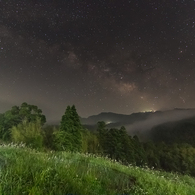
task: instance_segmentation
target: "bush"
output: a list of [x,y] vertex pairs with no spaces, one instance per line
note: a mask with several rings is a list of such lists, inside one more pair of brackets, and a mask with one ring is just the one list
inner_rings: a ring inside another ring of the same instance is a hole
[[43,135],[41,122],[38,118],[35,122],[28,122],[27,120],[23,120],[22,123],[18,124],[17,126],[13,126],[11,129],[11,135],[13,142],[17,143],[21,143],[22,142],[26,144],[26,146],[27,146],[38,149],[42,148],[43,144]]

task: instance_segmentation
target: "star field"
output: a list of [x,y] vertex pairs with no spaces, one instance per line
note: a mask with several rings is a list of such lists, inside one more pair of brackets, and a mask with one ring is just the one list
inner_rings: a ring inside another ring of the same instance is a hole
[[84,117],[106,111],[128,114],[145,110],[171,109],[175,107],[184,108],[195,108],[195,102],[195,14],[195,1],[176,0],[172,1],[144,1],[137,0],[127,1],[123,0],[119,1],[102,0],[98,1],[60,1],[42,0],[38,1],[9,0],[0,2],[0,12],[2,20],[0,24],[0,110],[1,114],[15,105],[25,102],[39,106],[47,116],[47,120],[56,120],[60,119],[67,105],[75,104],[79,115]]

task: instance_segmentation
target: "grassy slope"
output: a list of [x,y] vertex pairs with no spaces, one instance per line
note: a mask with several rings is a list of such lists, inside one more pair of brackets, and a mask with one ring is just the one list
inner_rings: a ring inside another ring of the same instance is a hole
[[60,153],[52,152],[47,153],[39,152],[25,148],[17,148],[14,146],[0,146],[0,165],[1,169],[0,174],[0,194],[5,195],[19,195],[23,194],[40,195],[44,194],[51,195],[74,195],[106,195],[117,194],[142,195],[146,194],[151,195],[191,195],[195,194],[195,179],[188,176],[181,176],[174,174],[168,173],[130,166],[124,166],[117,162],[114,162],[109,159],[98,157],[93,157],[92,155],[76,154],[65,152]]

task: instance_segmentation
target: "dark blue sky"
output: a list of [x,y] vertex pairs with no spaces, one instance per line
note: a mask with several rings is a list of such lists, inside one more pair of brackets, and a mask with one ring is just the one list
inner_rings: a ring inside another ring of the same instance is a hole
[[46,115],[48,120],[56,120],[60,119],[67,106],[75,104],[79,115],[83,117],[107,111],[129,114],[133,112],[148,110],[171,109],[175,107],[190,108],[195,108],[195,27],[195,1],[176,0],[172,1],[157,1],[153,0],[145,1],[136,0],[132,1],[84,1],[40,1],[9,0],[0,2],[0,7],[2,22],[0,26],[0,112],[3,113],[14,105],[19,105],[23,102],[39,106]]

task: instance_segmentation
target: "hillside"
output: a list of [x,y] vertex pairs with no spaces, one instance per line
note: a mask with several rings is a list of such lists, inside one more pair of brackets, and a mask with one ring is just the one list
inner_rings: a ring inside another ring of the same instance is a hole
[[129,135],[138,135],[141,140],[145,141],[151,138],[151,129],[162,124],[170,122],[178,122],[182,120],[190,118],[195,117],[195,109],[174,109],[172,110],[163,111],[149,112],[145,112],[135,113],[128,115],[113,113],[109,112],[101,113],[100,114],[91,116],[87,118],[81,118],[81,123],[88,129],[93,131],[97,129],[97,123],[98,121],[102,121],[106,122],[108,128],[119,128],[124,125]]
[[187,143],[193,146],[194,148],[195,144],[195,117],[193,117],[191,118],[185,119],[177,121],[164,123],[153,127],[149,133],[150,135],[150,139],[156,142],[162,142],[162,141],[169,144],[172,143],[179,143],[177,144],[183,143]]
[[1,170],[0,179],[0,194],[8,195],[21,194],[41,195],[46,194],[54,195],[55,194],[62,195],[66,194],[89,195],[101,194],[102,195],[130,194],[139,195],[160,195],[164,194],[171,195],[175,194],[190,195],[195,194],[195,180],[188,176],[182,176],[164,172],[151,170],[147,168],[140,168],[129,165],[129,166],[122,165],[118,162],[112,161],[107,158],[100,157],[84,154],[77,153],[77,154],[65,152],[40,152],[26,148],[17,147],[13,145],[7,146],[0,145],[0,166]]
[[[176,108],[172,110],[159,111],[153,112],[141,112],[129,114],[130,115],[116,113],[108,112],[103,112],[99,114],[90,116],[88,118],[84,118],[80,117],[80,120],[83,126],[92,131],[95,131],[97,128],[97,123],[100,121],[104,121],[107,125],[108,128],[119,128],[124,125],[127,131],[130,135],[139,135],[140,138],[144,138],[149,136],[145,134],[147,134],[149,129],[150,131],[153,127],[169,122],[179,121],[185,119],[193,117],[195,117],[195,109],[180,109]],[[61,121],[58,121],[54,122],[50,122],[47,124],[52,125],[59,125]]]
[[126,124],[126,123],[130,124],[138,121],[145,120],[151,115],[155,113],[153,112],[147,112],[133,113],[129,115],[115,113],[109,112],[103,112],[97,115],[94,115],[90,116],[87,118],[81,118],[81,122],[84,124],[93,125],[97,123],[99,121],[104,121],[109,124],[114,123],[121,123]]
[[156,117],[162,118],[163,117],[168,120],[169,119],[165,116],[169,117],[171,116],[170,120],[175,120],[185,118],[191,116],[195,116],[195,109],[180,109],[176,108],[172,110],[159,111],[143,112],[133,113],[128,115],[116,113],[108,112],[103,112],[99,114],[90,116],[87,118],[81,118],[81,122],[84,124],[92,125],[97,123],[99,121],[104,121],[107,123],[119,123],[117,122],[128,124],[133,124],[133,123],[149,119],[149,118]]

